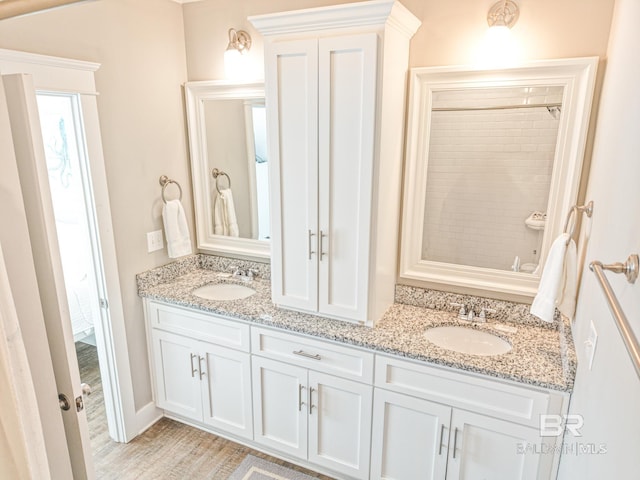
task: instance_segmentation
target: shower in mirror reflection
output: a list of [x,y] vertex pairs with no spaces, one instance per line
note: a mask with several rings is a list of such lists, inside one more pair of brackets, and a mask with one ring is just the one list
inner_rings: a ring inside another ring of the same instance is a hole
[[436,91],[433,95],[422,252],[423,260],[532,273],[539,263],[558,133],[559,117],[550,115],[549,108],[559,109],[563,95],[563,86],[528,86],[524,87],[502,87]]

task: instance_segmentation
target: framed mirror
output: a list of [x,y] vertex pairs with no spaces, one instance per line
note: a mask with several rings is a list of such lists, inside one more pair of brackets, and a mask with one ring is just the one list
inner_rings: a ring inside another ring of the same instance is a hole
[[223,81],[186,82],[185,91],[196,221],[197,248],[208,253],[229,254],[255,259],[268,259],[270,255],[268,162],[266,146],[266,122],[263,83],[240,84]]
[[416,68],[411,70],[400,261],[400,278],[437,284],[444,290],[462,291],[469,289],[528,297],[535,296],[549,246],[562,231],[565,216],[577,199],[594,87],[598,58],[580,58],[527,63],[511,68],[484,70],[459,67]]

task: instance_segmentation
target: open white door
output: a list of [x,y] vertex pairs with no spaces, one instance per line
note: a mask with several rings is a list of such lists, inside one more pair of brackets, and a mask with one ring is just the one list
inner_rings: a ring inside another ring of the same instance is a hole
[[74,479],[94,478],[94,474],[87,420],[83,407],[81,385],[73,338],[56,232],[36,99],[36,94],[32,79],[29,75],[16,74],[3,76],[12,133],[27,220],[33,258],[44,317],[46,331],[51,354],[55,379],[60,397],[68,402],[69,409],[63,410],[62,415]]

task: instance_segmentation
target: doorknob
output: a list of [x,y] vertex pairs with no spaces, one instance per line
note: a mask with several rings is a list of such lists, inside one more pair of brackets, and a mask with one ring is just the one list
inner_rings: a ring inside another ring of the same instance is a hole
[[59,398],[59,405],[60,407],[63,411],[67,411],[71,409],[70,403],[67,396],[66,395],[61,393],[58,398]]

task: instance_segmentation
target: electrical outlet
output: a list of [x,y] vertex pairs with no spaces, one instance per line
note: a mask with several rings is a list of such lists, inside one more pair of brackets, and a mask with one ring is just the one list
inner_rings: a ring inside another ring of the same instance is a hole
[[588,369],[591,370],[594,356],[597,342],[597,338],[598,336],[593,321],[591,321],[590,326],[588,339],[584,342],[585,346],[585,356],[588,362]]
[[162,230],[156,230],[158,231],[148,232],[147,234],[147,238],[148,252],[150,253],[164,248],[164,244],[163,239]]

